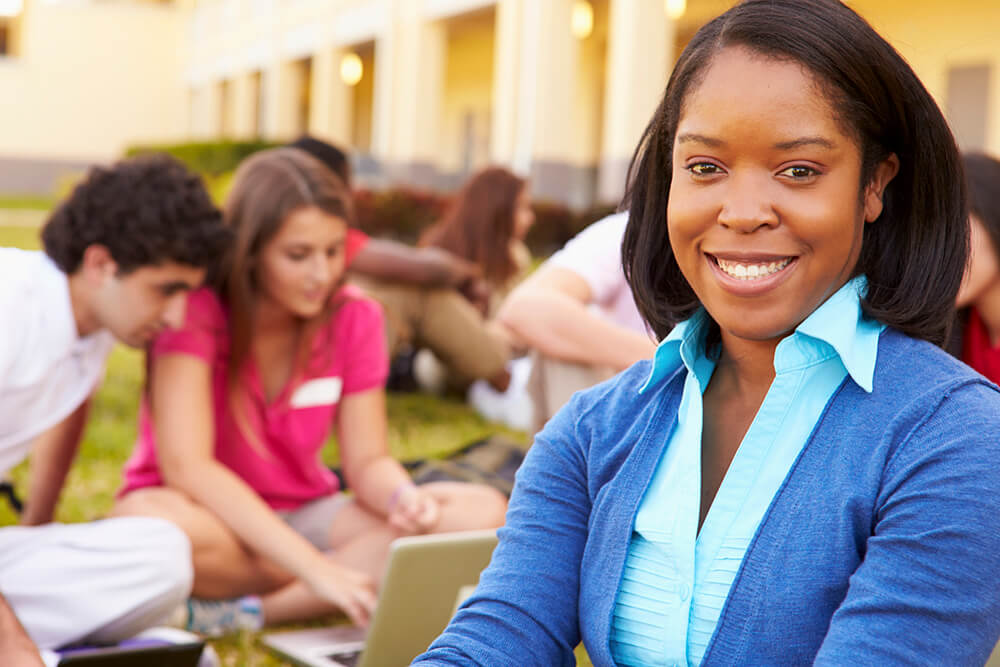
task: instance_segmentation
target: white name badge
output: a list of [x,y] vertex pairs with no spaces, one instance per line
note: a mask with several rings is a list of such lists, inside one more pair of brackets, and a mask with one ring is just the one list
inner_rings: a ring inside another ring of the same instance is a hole
[[304,383],[296,389],[289,401],[292,408],[304,408],[336,404],[341,396],[342,386],[342,380],[339,376],[314,379]]

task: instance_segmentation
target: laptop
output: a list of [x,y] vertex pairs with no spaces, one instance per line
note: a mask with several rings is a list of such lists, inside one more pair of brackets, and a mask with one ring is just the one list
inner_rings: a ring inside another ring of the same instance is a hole
[[[43,662],[47,665],[57,665],[61,667],[197,667],[201,664],[205,647],[204,641],[196,635],[173,628],[160,627],[149,629],[132,638],[113,646],[75,646],[52,651],[42,651]],[[211,658],[216,655],[208,649],[211,655],[205,660],[205,664],[218,664]]]
[[495,529],[399,538],[392,543],[378,604],[367,632],[363,629],[349,625],[265,634],[263,638],[264,644],[288,660],[306,667],[392,667],[408,665],[444,630],[458,606],[473,591],[481,572],[488,564],[497,541]]

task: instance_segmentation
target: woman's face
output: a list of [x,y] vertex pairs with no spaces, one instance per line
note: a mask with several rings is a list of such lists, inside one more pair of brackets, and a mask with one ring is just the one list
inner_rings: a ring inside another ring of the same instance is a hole
[[518,240],[524,240],[528,232],[535,222],[535,215],[531,206],[529,187],[526,184],[519,193],[515,202],[513,234],[514,238]]
[[721,326],[724,344],[733,337],[756,341],[776,341],[792,330],[852,276],[860,253],[864,225],[875,220],[881,212],[881,194],[898,165],[894,157],[879,167],[873,184],[860,196],[861,153],[855,142],[839,125],[831,105],[810,74],[797,64],[767,58],[735,46],[720,52],[688,95],[680,116],[675,140],[667,219],[670,244],[681,270],[709,314]]
[[297,209],[287,216],[274,236],[265,244],[260,253],[258,274],[262,296],[296,316],[306,318],[316,316],[322,311],[344,271],[345,265],[344,249],[347,226],[344,221],[315,207],[310,206]]
[[956,301],[956,305],[960,308],[975,304],[989,289],[1000,282],[1000,263],[998,259],[996,250],[984,226],[977,216],[970,215],[970,256]]

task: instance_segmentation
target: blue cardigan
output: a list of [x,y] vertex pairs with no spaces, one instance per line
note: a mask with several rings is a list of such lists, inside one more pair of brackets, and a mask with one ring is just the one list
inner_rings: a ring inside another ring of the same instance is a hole
[[[887,328],[880,338],[873,393],[869,395],[848,380],[838,388],[762,521],[734,583],[703,661],[704,666],[818,664],[824,665],[983,664],[1000,635],[1000,390],[935,347]],[[577,395],[541,432],[520,470],[497,550],[479,585],[445,631],[415,663],[423,665],[550,666],[575,664],[573,649],[582,639],[595,666],[613,665],[609,645],[612,610],[637,507],[673,427],[684,380],[680,368],[640,396],[637,391],[649,374],[649,362],[641,362],[612,380]]]

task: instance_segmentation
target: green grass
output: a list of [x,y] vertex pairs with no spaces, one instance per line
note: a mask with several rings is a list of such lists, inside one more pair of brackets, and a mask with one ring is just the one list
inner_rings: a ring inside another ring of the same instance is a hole
[[[105,381],[97,395],[77,458],[67,480],[56,514],[58,521],[73,522],[93,520],[104,516],[109,510],[121,481],[122,467],[132,448],[136,435],[136,413],[143,382],[143,360],[141,352],[120,346],[111,353]],[[485,421],[459,401],[416,394],[400,394],[388,396],[389,445],[393,454],[401,460],[443,456],[469,442],[502,431],[524,443],[526,435]],[[212,642],[225,665],[270,667],[284,664],[260,645],[257,633],[244,633]],[[37,228],[18,226],[0,226],[0,246],[39,248]],[[12,477],[23,497],[29,467],[26,462],[12,471]],[[0,503],[0,526],[16,523],[16,516],[5,503]],[[323,459],[333,465],[338,459],[335,441],[331,441],[323,450]],[[590,664],[581,649],[577,654],[581,664]]]
[[54,202],[53,197],[44,195],[32,195],[4,194],[0,196],[0,209],[23,209],[45,211],[49,210],[53,206]]

